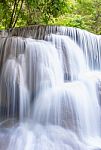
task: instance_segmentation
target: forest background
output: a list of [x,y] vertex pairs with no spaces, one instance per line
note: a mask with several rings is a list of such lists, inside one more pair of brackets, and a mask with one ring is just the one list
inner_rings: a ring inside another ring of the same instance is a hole
[[60,25],[64,26],[75,27],[87,30],[90,32],[97,34],[101,34],[101,0],[0,0],[0,30],[4,29],[5,30],[11,28],[20,27],[24,27],[32,25]]

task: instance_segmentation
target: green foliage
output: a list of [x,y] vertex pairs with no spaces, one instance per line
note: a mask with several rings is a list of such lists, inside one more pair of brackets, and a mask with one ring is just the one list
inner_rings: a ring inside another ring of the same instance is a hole
[[61,14],[65,13],[66,11],[66,4],[67,6],[66,0],[37,0],[39,1],[35,0],[28,0],[27,1],[26,0],[27,6],[29,10],[28,14],[30,14],[28,15],[32,17],[31,18],[28,23],[32,24],[35,23],[37,24],[38,23],[48,24],[49,20],[51,20],[51,18],[56,17],[57,17]]
[[0,0],[0,12],[2,15],[1,14],[0,19],[1,25],[5,27],[5,29],[15,27],[15,25],[17,22],[19,18],[20,14],[22,10],[21,11],[22,7],[22,6],[24,2],[24,0],[9,0],[11,1],[5,0]]
[[5,29],[17,27],[21,26],[25,26],[37,24],[43,24],[58,25],[62,25],[76,27],[83,29],[85,29],[89,31],[97,34],[101,34],[101,0],[8,0],[0,0],[0,29]]
[[86,26],[85,30],[86,29],[97,34],[100,34],[101,32],[101,0],[78,0],[78,2],[76,4],[76,13],[81,15],[84,19],[84,21]]
[[65,16],[61,16],[52,20],[50,23],[51,24],[60,25],[67,26],[72,27],[70,26],[80,28],[82,29],[85,29],[86,27],[86,23],[85,25],[84,18],[83,17],[79,15],[74,15],[76,16],[72,15],[63,15]]
[[69,6],[68,9],[69,10],[66,14],[62,15],[57,18],[53,18],[51,22],[50,20],[50,24],[55,24],[68,26],[77,27],[83,29],[85,29],[89,31],[97,34],[101,34],[101,0],[67,0],[68,6]]
[[0,0],[0,14],[1,14],[0,18],[1,26],[6,29],[9,28],[14,28],[15,26],[19,26],[35,24],[48,24],[48,23],[53,17],[57,17],[61,14],[65,13],[67,9],[66,8],[67,5],[66,0],[9,0],[11,1],[5,0]]

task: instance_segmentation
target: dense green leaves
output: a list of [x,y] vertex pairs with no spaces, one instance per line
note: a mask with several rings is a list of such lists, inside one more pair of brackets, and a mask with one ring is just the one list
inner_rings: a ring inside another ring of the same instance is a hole
[[16,26],[25,26],[37,24],[45,24],[60,25],[71,26],[80,28],[85,29],[91,32],[93,32],[97,34],[101,34],[101,0],[8,0],[0,0],[0,29],[4,29],[13,28]]
[[77,27],[83,29],[85,29],[89,31],[97,34],[101,34],[101,0],[67,0],[67,3],[69,7],[68,6],[69,10],[66,14],[62,15],[57,18],[53,18],[53,20],[49,23],[53,24],[56,24],[70,26]]
[[79,13],[83,18],[84,16],[84,20],[86,27],[86,29],[92,32],[99,34],[101,33],[101,0],[84,0],[86,1],[82,0],[77,0],[80,1],[76,4],[77,12],[76,10],[77,15]]
[[65,13],[66,11],[66,7],[67,5],[66,0],[9,0],[11,1],[5,0],[0,0],[0,20],[1,24],[0,25],[1,27],[6,29],[9,28],[14,28],[15,26],[19,26],[35,24],[48,24],[48,23],[52,18],[57,17],[61,14]]

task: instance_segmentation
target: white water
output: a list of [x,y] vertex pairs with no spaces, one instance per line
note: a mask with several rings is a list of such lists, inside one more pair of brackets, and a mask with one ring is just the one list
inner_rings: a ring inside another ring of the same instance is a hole
[[[62,27],[61,32],[62,35],[58,35],[51,34],[46,36],[44,41],[35,40],[28,38],[24,39],[19,37],[12,37],[0,39],[0,67],[1,71],[0,80],[0,150],[101,150],[101,101],[100,103],[101,95],[101,87],[100,56],[99,58],[100,50],[100,37],[92,35],[83,31],[78,31],[80,36],[76,37],[76,29],[70,30],[70,37],[63,34],[66,31]],[[92,40],[96,39],[98,46],[96,46],[96,41],[93,49],[90,43]],[[82,33],[85,40],[85,45],[82,41]],[[98,59],[94,62],[95,52]],[[78,45],[78,38],[80,38]],[[89,53],[89,49],[90,51],[90,56]],[[89,44],[87,45],[87,41]]]

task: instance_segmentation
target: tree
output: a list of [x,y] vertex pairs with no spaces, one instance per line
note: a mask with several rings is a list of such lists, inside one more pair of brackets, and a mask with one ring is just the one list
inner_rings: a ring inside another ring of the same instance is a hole
[[1,29],[5,29],[17,27],[24,26],[39,24],[61,25],[76,27],[83,29],[85,29],[89,31],[97,34],[101,34],[101,0],[8,0],[0,0],[0,27]]
[[88,1],[81,0],[77,0],[77,4],[76,6],[77,10],[76,8],[76,13],[81,15],[84,19],[84,21],[86,26],[85,30],[86,29],[97,34],[100,34],[101,33],[100,29],[101,31],[101,0],[86,0]]
[[20,15],[21,10],[23,6],[24,0],[9,0],[11,1],[5,0],[1,0],[0,3],[0,7],[2,11],[0,12],[2,12],[2,16],[1,16],[0,20],[2,20],[2,24],[6,29],[9,28],[14,28],[17,22]]
[[11,1],[5,0],[1,0],[0,3],[0,7],[2,11],[1,10],[2,17],[0,19],[2,23],[2,27],[3,25],[6,29],[9,28],[14,28],[15,26],[24,25],[37,24],[41,23],[44,24],[48,24],[49,20],[54,17],[58,17],[61,14],[63,14],[67,4],[66,1],[67,0],[9,0]]

